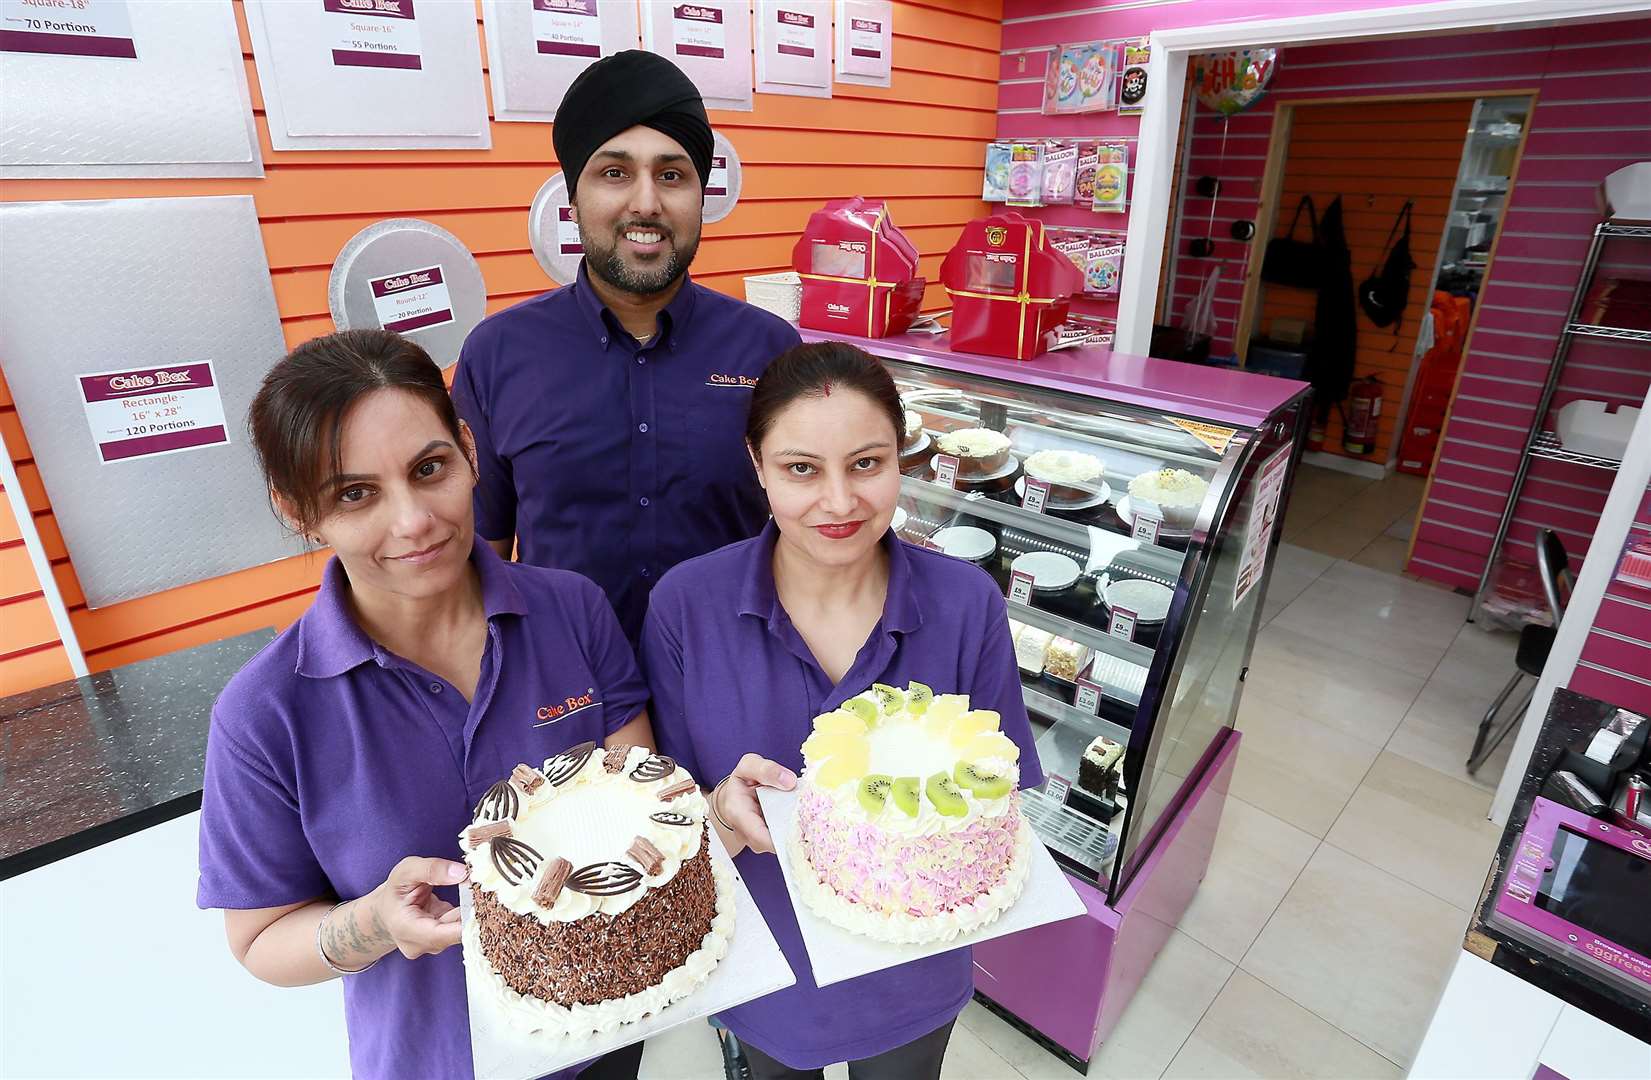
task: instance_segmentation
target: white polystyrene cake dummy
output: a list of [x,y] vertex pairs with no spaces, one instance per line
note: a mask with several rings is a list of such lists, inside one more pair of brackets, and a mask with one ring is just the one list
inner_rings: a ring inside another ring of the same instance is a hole
[[[728,952],[696,990],[657,1013],[606,1034],[570,1039],[521,1034],[484,1002],[486,998],[472,982],[471,966],[465,965],[474,1064],[476,1077],[529,1080],[608,1053],[691,1021],[698,1020],[795,984],[795,976],[714,830],[707,829],[712,860],[734,877],[735,910],[734,929]],[[472,916],[469,888],[460,887],[461,905],[467,926]]]
[[790,851],[797,842],[795,828],[796,791],[783,792],[761,787],[757,792],[796,916],[817,986],[826,986],[1044,924],[1062,921],[1085,913],[1086,908],[1042,842],[1034,840],[1030,847],[1028,874],[1019,898],[990,924],[949,940],[917,945],[884,943],[843,929],[815,914],[798,892]]
[[954,557],[971,561],[977,561],[991,556],[996,551],[997,541],[989,531],[973,526],[951,526],[936,531],[931,539],[940,546],[943,552]]

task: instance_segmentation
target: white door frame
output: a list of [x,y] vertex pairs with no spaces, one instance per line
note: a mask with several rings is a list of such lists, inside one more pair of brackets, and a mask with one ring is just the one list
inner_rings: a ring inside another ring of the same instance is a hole
[[1647,15],[1646,0],[1442,0],[1434,3],[1168,29],[1152,32],[1148,83],[1152,87],[1140,125],[1114,349],[1121,354],[1148,355],[1159,282],[1165,265],[1166,232],[1173,202],[1174,155],[1183,103],[1188,59],[1190,55],[1251,45],[1284,46],[1416,34],[1439,34]]

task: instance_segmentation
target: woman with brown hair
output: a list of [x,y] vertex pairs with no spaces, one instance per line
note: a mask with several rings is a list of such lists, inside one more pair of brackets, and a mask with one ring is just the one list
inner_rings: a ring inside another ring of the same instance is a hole
[[[274,366],[254,400],[248,422],[275,509],[284,522],[333,552],[311,607],[231,680],[214,708],[208,745],[200,838],[199,906],[223,909],[231,951],[255,976],[280,986],[306,985],[342,976],[352,1067],[358,1076],[470,1076],[473,1071],[455,889],[466,875],[456,840],[485,791],[518,762],[545,759],[583,741],[652,745],[645,684],[604,593],[578,574],[505,562],[473,531],[472,490],[476,482],[474,440],[456,416],[439,368],[417,345],[391,332],[355,329],[310,341]],[[600,1060],[584,1076],[635,1076],[641,1044]],[[571,698],[589,702],[574,709],[548,708]]]

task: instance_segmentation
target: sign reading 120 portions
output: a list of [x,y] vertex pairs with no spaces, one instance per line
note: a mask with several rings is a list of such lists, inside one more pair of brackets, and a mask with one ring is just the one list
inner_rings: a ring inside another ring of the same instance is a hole
[[78,376],[86,417],[102,462],[107,463],[229,443],[223,404],[210,360],[155,368],[131,369]]

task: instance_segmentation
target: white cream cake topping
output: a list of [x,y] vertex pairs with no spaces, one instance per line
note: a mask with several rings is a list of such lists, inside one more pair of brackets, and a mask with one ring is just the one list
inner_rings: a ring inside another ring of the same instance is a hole
[[1180,507],[1196,507],[1201,505],[1209,484],[1197,475],[1182,469],[1166,468],[1137,475],[1130,481],[1129,490],[1131,497],[1149,500],[1161,506]]
[[1061,484],[1074,484],[1090,482],[1100,477],[1103,471],[1100,459],[1090,454],[1078,451],[1044,450],[1032,454],[1025,459],[1024,466],[1027,473],[1035,478]]
[[966,428],[945,433],[938,437],[937,444],[942,453],[962,457],[985,458],[1007,451],[1011,444],[1009,437],[1001,432],[983,428]]

